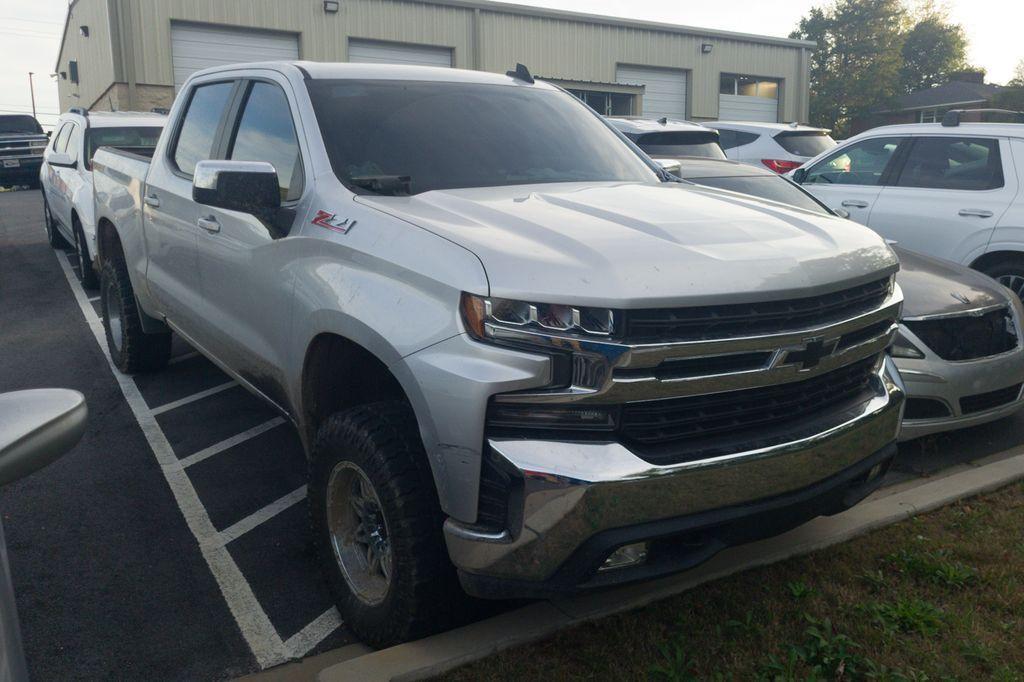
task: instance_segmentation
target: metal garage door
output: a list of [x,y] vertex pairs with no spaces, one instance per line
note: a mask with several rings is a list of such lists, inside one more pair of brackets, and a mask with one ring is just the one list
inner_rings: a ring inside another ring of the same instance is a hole
[[724,121],[747,121],[778,122],[778,99],[770,98],[751,96],[720,94],[718,119]]
[[403,64],[442,67],[452,67],[452,52],[450,48],[382,43],[357,40],[349,40],[348,57],[350,62]]
[[172,60],[175,88],[179,90],[189,76],[196,71],[209,67],[235,63],[277,60],[294,60],[299,58],[298,37],[294,34],[183,24],[171,24]]
[[615,76],[618,83],[645,86],[642,102],[642,115],[647,118],[656,118],[664,116],[675,118],[685,118],[686,110],[687,72],[679,70],[619,65]]

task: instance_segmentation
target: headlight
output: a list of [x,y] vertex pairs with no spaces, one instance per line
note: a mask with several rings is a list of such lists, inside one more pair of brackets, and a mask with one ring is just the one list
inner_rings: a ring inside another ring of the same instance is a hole
[[543,303],[535,303],[506,299],[477,296],[463,292],[461,303],[462,315],[467,328],[474,337],[481,339],[493,338],[493,328],[521,329],[543,333],[550,332],[602,338],[611,336],[614,331],[615,315],[610,309]]
[[923,352],[919,349],[903,335],[902,331],[898,331],[892,344],[889,349],[889,354],[895,358],[900,358],[921,359],[925,357]]

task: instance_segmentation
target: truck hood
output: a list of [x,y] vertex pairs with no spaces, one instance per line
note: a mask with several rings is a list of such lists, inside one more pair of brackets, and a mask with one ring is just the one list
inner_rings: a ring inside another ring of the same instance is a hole
[[905,298],[902,316],[908,318],[956,313],[1010,302],[1009,296],[1004,288],[986,275],[961,265],[912,252],[895,246],[894,250],[899,258],[901,266],[897,279]]
[[474,252],[482,262],[490,284],[490,295],[531,301],[628,308],[735,303],[813,295],[877,278],[897,267],[895,255],[879,236],[855,223],[709,189],[674,184],[570,183],[433,191],[409,197],[358,196],[357,201],[431,231]]

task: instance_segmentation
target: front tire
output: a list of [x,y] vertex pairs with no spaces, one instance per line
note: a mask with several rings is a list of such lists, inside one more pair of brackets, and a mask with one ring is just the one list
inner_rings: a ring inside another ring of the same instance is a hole
[[106,260],[102,269],[100,290],[101,308],[109,353],[116,367],[124,373],[129,374],[153,371],[163,368],[169,360],[171,351],[171,332],[148,334],[143,331],[138,307],[123,258],[115,256]]
[[75,218],[72,223],[75,242],[74,246],[79,267],[78,278],[84,289],[93,290],[99,286],[99,279],[95,270],[89,253],[86,239],[80,222]]
[[403,402],[382,402],[341,411],[327,418],[317,433],[310,465],[309,499],[312,530],[319,557],[344,622],[362,641],[379,648],[422,637],[453,625],[466,598],[458,584],[455,570],[447,555],[442,530],[443,517],[412,410]]

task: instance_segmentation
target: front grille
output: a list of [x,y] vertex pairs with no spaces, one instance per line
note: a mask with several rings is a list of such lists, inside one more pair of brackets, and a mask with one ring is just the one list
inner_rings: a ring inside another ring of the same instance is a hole
[[1022,384],[1019,383],[1002,389],[960,398],[960,405],[962,414],[967,415],[993,409],[1014,402],[1020,394]]
[[625,404],[622,408],[620,432],[623,438],[639,455],[656,464],[667,464],[765,447],[811,435],[822,430],[821,420],[830,418],[843,408],[866,400],[870,392],[869,383],[877,365],[877,355],[809,379],[778,385],[713,394]]
[[812,327],[835,322],[878,308],[890,293],[890,279],[886,278],[836,292],[816,296],[766,302],[672,309],[650,309],[625,311],[625,338],[630,343],[650,343],[705,340],[779,333]]
[[1007,308],[1000,308],[979,316],[967,315],[940,319],[903,322],[928,348],[942,359],[950,361],[960,361],[992,356],[1012,350],[1017,346],[1017,338],[1011,316]]

